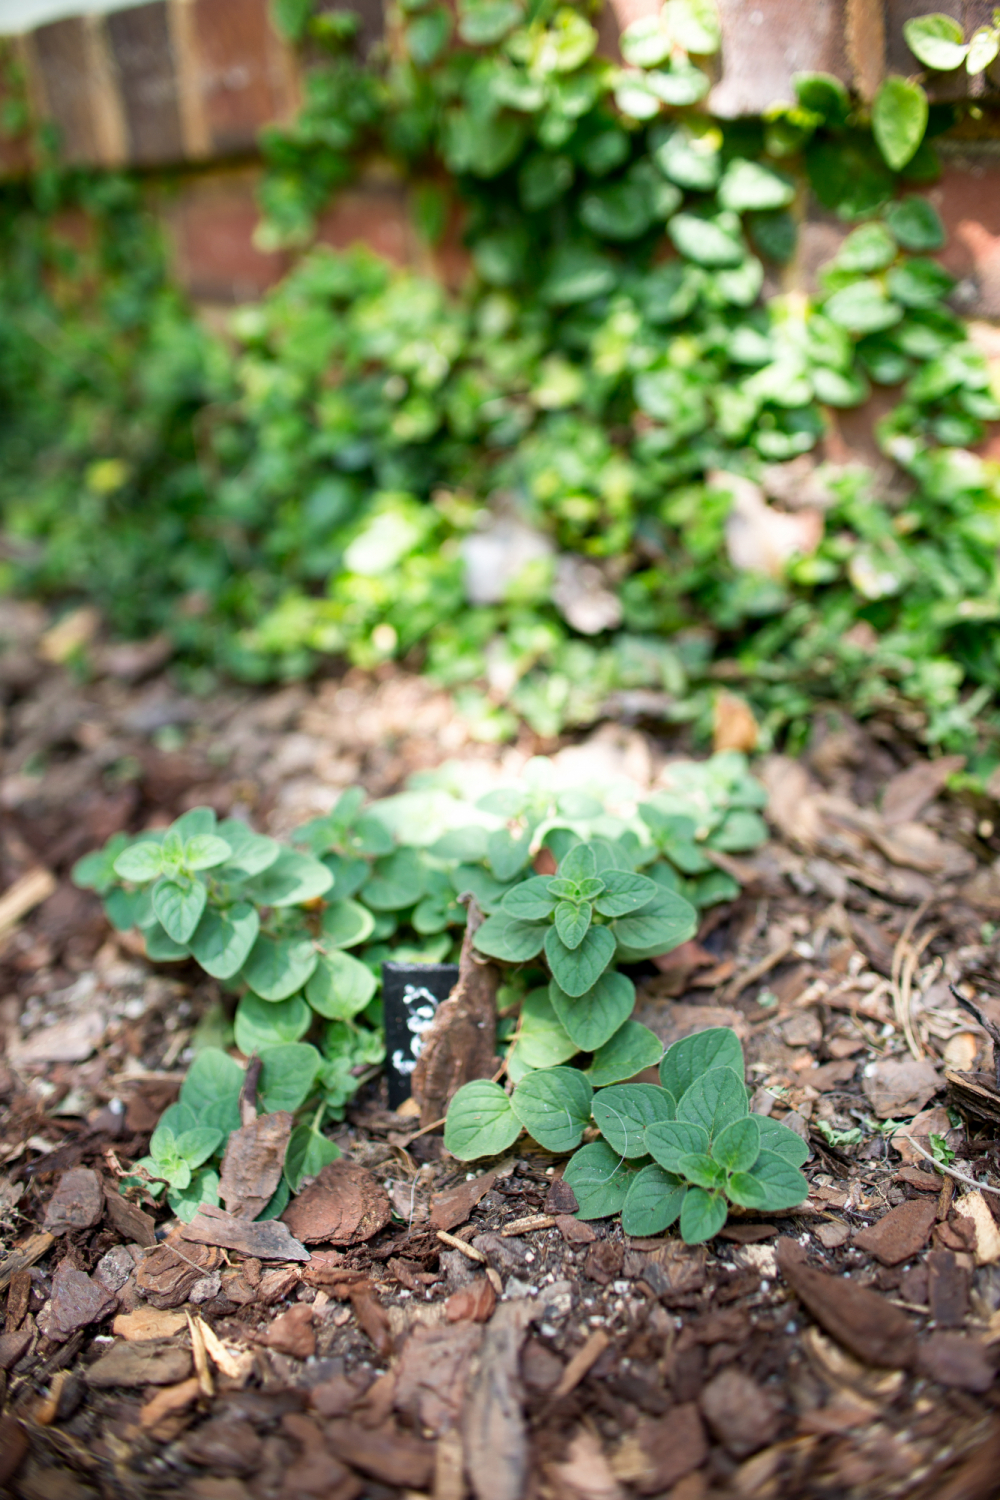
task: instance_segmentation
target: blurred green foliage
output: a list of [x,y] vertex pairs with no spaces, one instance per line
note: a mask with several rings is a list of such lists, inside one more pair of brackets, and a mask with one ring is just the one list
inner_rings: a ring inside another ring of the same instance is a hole
[[[170,288],[157,231],[135,183],[50,174],[0,197],[0,503],[3,585],[67,600],[93,598],[125,635],[168,627],[197,686],[221,671],[251,681],[302,675],[325,653],[369,667],[400,656],[453,688],[483,737],[510,734],[519,715],[546,736],[617,706],[707,725],[715,682],[735,683],[750,699],[768,737],[802,729],[815,703],[837,701],[861,716],[889,709],[931,744],[969,746],[1000,682],[999,638],[982,626],[1000,615],[998,469],[966,451],[1000,415],[988,364],[947,302],[953,282],[934,259],[944,234],[933,207],[914,191],[938,170],[929,138],[895,174],[874,146],[868,117],[833,77],[800,77],[795,102],[758,121],[714,122],[697,107],[709,85],[695,49],[714,47],[711,7],[680,0],[625,32],[623,68],[596,56],[596,32],[582,10],[545,1],[467,0],[453,13],[424,0],[407,0],[391,13],[387,48],[363,65],[350,58],[351,17],[283,3],[278,19],[313,51],[304,109],[293,127],[264,134],[263,244],[307,247],[328,196],[377,151],[407,177],[419,230],[432,245],[461,217],[473,269],[455,296],[431,278],[393,269],[365,250],[310,249],[264,302],[235,312],[227,339],[207,333]],[[863,404],[874,385],[902,390],[878,432],[899,473],[893,486],[858,468],[808,476],[782,467],[816,450],[832,410]],[[741,520],[767,542],[761,483],[799,504],[808,491],[826,514],[818,548],[740,567],[731,529]],[[779,291],[807,192],[855,228],[822,274],[817,298]],[[466,602],[466,555],[500,517],[543,540],[491,603]],[[604,615],[591,635],[557,586],[567,560],[595,586]],[[68,238],[66,212],[83,209],[84,240]],[[928,138],[951,118],[932,109]]]

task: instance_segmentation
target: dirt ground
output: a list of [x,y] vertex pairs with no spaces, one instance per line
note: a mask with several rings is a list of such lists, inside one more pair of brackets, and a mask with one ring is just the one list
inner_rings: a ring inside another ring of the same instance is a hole
[[[417,1134],[413,1114],[388,1112],[380,1079],[365,1086],[336,1136],[348,1164],[295,1199],[323,1230],[306,1261],[271,1259],[183,1239],[165,1209],[120,1198],[115,1184],[180,1086],[193,1029],[218,1013],[219,990],[192,966],[153,966],[68,879],[72,861],[120,828],[137,829],[206,803],[276,834],[324,810],[351,782],[384,796],[414,772],[454,759],[479,776],[514,771],[539,749],[594,775],[624,774],[646,787],[684,746],[643,726],[606,725],[570,744],[476,745],[446,695],[397,670],[199,699],[180,692],[151,649],[95,648],[86,672],[61,664],[43,613],[5,605],[0,660],[0,1288],[7,1305],[0,1345],[0,1492],[29,1500],[187,1496],[208,1500],[416,1500],[624,1500],[624,1496],[983,1500],[1000,1492],[1000,1189],[991,1025],[1000,1019],[1000,817],[995,802],[942,790],[957,762],[929,761],[891,727],[823,715],[800,762],[765,757],[756,769],[770,791],[771,844],[739,862],[743,896],[706,914],[698,938],[640,973],[637,1016],[667,1043],[707,1025],[732,1025],[743,1039],[756,1110],[784,1119],[809,1142],[809,1200],[789,1215],[738,1214],[708,1246],[686,1247],[675,1235],[631,1241],[614,1221],[581,1224],[559,1160],[529,1145],[475,1173],[445,1154],[440,1133]],[[962,1008],[952,986],[979,1007],[983,1025]]]

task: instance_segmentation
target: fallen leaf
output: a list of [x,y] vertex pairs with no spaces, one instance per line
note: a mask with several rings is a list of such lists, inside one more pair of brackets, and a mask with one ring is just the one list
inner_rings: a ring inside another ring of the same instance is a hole
[[134,1312],[117,1315],[112,1326],[114,1334],[131,1342],[167,1338],[178,1332],[186,1326],[186,1316],[182,1313],[177,1313],[152,1307],[139,1307]]
[[387,1193],[369,1171],[355,1163],[341,1159],[326,1165],[312,1183],[290,1203],[282,1217],[294,1236],[304,1244],[325,1243],[346,1246],[364,1242],[380,1231],[391,1220],[391,1205]]
[[669,1489],[685,1476],[700,1468],[708,1455],[708,1445],[697,1405],[692,1401],[677,1404],[662,1420],[641,1419],[633,1430],[623,1438],[610,1464],[615,1475],[642,1495],[657,1495]]
[[305,1247],[293,1237],[286,1224],[280,1220],[252,1221],[205,1203],[191,1222],[182,1226],[179,1232],[181,1238],[187,1241],[232,1249],[261,1260],[308,1261],[310,1257]]
[[896,1265],[915,1256],[928,1240],[936,1218],[936,1203],[925,1200],[910,1200],[893,1208],[873,1225],[856,1233],[853,1238],[854,1247],[872,1253],[884,1266]]
[[556,576],[551,589],[551,599],[572,629],[586,635],[592,635],[619,627],[623,617],[623,607],[618,595],[609,588],[604,573],[594,562],[570,553],[560,553],[556,563]]
[[908,1057],[881,1059],[865,1070],[861,1087],[879,1118],[908,1118],[918,1114],[941,1086],[941,1080],[933,1063],[928,1059],[919,1060]]
[[462,1435],[466,1471],[476,1500],[522,1500],[528,1469],[528,1432],[522,1408],[524,1395],[519,1373],[519,1354],[528,1329],[538,1310],[526,1298],[500,1304],[485,1334],[470,1377],[462,1419]]
[[726,546],[730,564],[739,571],[762,574],[775,579],[783,578],[788,563],[796,556],[807,556],[815,552],[823,537],[824,525],[823,512],[813,509],[802,509],[793,514],[780,511],[767,504],[762,489],[752,480],[727,472],[716,471],[707,476],[709,484],[729,491],[734,498],[725,523]]
[[452,1294],[444,1304],[445,1317],[450,1322],[458,1322],[463,1320],[484,1323],[490,1319],[496,1306],[497,1299],[495,1292],[487,1277],[475,1277],[471,1283]]
[[964,755],[944,756],[934,761],[921,760],[892,777],[886,785],[882,796],[881,811],[883,822],[887,825],[910,822],[916,819],[939,794],[951,776],[964,768],[966,761]]
[[915,1333],[910,1319],[881,1295],[852,1281],[815,1270],[806,1264],[803,1250],[797,1241],[784,1237],[777,1242],[778,1262],[782,1275],[819,1324],[858,1358],[870,1364],[899,1369],[912,1365],[916,1347]]
[[758,744],[759,728],[750,705],[741,697],[724,690],[717,693],[713,706],[713,751],[717,753],[732,750],[751,754]]
[[548,1188],[544,1204],[544,1212],[555,1215],[567,1215],[576,1213],[579,1207],[578,1202],[572,1188],[560,1175],[552,1181]]
[[587,1429],[580,1429],[571,1441],[564,1461],[550,1466],[549,1475],[557,1483],[560,1500],[624,1500],[624,1493],[614,1474],[597,1437]]
[[917,1358],[917,1367],[921,1373],[943,1385],[982,1394],[989,1389],[995,1377],[995,1365],[984,1346],[975,1339],[958,1333],[934,1332],[920,1345]]
[[958,844],[942,838],[931,829],[921,823],[900,823],[884,831],[872,830],[869,836],[878,849],[895,865],[950,879],[956,879],[972,874],[976,867],[975,856]]
[[469,1181],[464,1181],[442,1193],[434,1195],[431,1201],[430,1221],[435,1228],[450,1231],[467,1221],[473,1209],[490,1190],[496,1179],[496,1172],[487,1172]]
[[220,1175],[219,1196],[231,1214],[253,1220],[267,1206],[281,1179],[287,1146],[294,1123],[294,1116],[285,1110],[260,1116],[230,1133],[223,1160]]
[[104,1194],[101,1182],[96,1173],[87,1167],[76,1167],[62,1174],[55,1191],[48,1203],[43,1224],[44,1229],[56,1235],[91,1228],[101,1220],[104,1207]]
[[102,1320],[117,1308],[117,1297],[84,1273],[63,1262],[53,1275],[51,1301],[46,1332],[48,1337],[56,1342],[63,1342],[79,1329]]
[[584,1274],[592,1280],[603,1286],[607,1286],[621,1275],[624,1254],[622,1246],[614,1240],[600,1240],[592,1244],[584,1260]]
[[716,1437],[736,1459],[742,1459],[770,1444],[776,1438],[779,1423],[780,1405],[773,1395],[763,1389],[750,1377],[733,1366],[728,1366],[717,1374],[702,1390],[699,1400],[701,1411]]
[[86,1370],[88,1384],[101,1388],[149,1386],[172,1386],[188,1377],[192,1369],[192,1356],[188,1346],[175,1342],[146,1340],[141,1342],[125,1342],[114,1345]]
[[816,848],[823,831],[823,822],[818,801],[820,790],[802,763],[786,756],[770,755],[754,770],[768,792],[767,816],[781,834],[793,844],[811,852]]
[[307,1303],[298,1303],[273,1321],[261,1337],[261,1342],[277,1352],[302,1360],[310,1358],[316,1352],[316,1340],[313,1324],[313,1308]]
[[394,1403],[397,1409],[437,1436],[456,1427],[461,1414],[473,1359],[481,1346],[483,1329],[472,1322],[459,1326],[440,1327],[415,1326],[406,1340],[399,1357]]
[[975,1259],[978,1266],[992,1264],[1000,1260],[1000,1230],[981,1191],[975,1190],[965,1193],[955,1201],[954,1208],[956,1213],[970,1220],[974,1227],[975,1235]]

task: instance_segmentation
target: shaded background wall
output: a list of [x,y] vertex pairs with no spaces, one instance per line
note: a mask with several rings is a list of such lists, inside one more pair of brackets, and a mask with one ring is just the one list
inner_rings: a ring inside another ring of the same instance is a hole
[[[255,298],[284,273],[288,258],[254,246],[257,132],[264,124],[291,119],[301,98],[301,64],[270,23],[267,0],[158,0],[132,7],[115,0],[94,0],[95,8],[23,29],[41,15],[84,9],[72,0],[0,0],[0,29],[24,76],[32,117],[56,122],[67,162],[145,170],[168,227],[178,280],[199,302],[228,303]],[[831,72],[869,99],[887,70],[909,73],[919,70],[902,37],[906,19],[935,8],[949,12],[969,31],[992,18],[991,0],[719,0],[724,38],[707,107],[724,118],[759,113],[777,100],[792,98],[791,77],[797,71]],[[944,141],[945,174],[929,192],[950,230],[943,261],[960,280],[956,300],[967,317],[1000,323],[1000,68],[970,84],[964,73],[931,76],[930,96],[947,101],[974,92],[983,115],[962,138]],[[341,194],[320,225],[319,239],[338,247],[362,240],[396,263],[435,267],[411,227],[406,184],[374,164],[355,187]],[[832,254],[844,227],[817,211],[804,224],[797,263],[787,274],[806,287],[816,266]],[[602,51],[614,57],[621,27],[659,8],[660,0],[609,0],[600,22]],[[383,35],[382,0],[354,0],[362,19],[357,48],[365,56]],[[20,175],[32,166],[26,140],[0,141],[0,174]],[[438,256],[436,268],[451,280],[462,273],[461,255]]]

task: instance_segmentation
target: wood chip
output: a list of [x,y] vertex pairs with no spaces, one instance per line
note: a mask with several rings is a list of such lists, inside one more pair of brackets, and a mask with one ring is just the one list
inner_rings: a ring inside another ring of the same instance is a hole
[[168,1338],[186,1326],[186,1317],[183,1313],[143,1306],[128,1314],[120,1314],[115,1318],[112,1326],[114,1334],[132,1342]]
[[911,1320],[883,1296],[851,1281],[815,1270],[806,1264],[804,1251],[797,1241],[784,1237],[777,1242],[778,1262],[782,1275],[820,1325],[859,1359],[869,1364],[897,1369],[907,1368],[912,1364],[916,1351],[916,1338]]
[[188,1377],[192,1370],[192,1355],[190,1349],[181,1343],[160,1340],[115,1344],[86,1370],[87,1384],[100,1388],[152,1386],[172,1386]]
[[63,1173],[47,1205],[43,1228],[56,1235],[92,1228],[101,1221],[104,1209],[104,1194],[101,1182],[94,1170],[84,1167],[77,1167]]
[[135,1243],[144,1248],[152,1248],[156,1243],[156,1224],[154,1218],[113,1188],[109,1187],[105,1191],[105,1198],[107,1215],[113,1226],[127,1243]]
[[445,1318],[451,1323],[466,1320],[482,1323],[488,1322],[497,1304],[497,1295],[490,1281],[486,1276],[476,1278],[468,1285],[459,1289],[448,1298],[444,1305]]
[[294,1116],[285,1110],[257,1117],[230,1134],[221,1166],[219,1196],[231,1214],[253,1220],[267,1206],[281,1179],[287,1146],[294,1123]]
[[32,1235],[15,1248],[0,1264],[0,1291],[7,1289],[13,1275],[17,1272],[27,1269],[44,1256],[54,1243],[54,1236],[46,1231]]
[[534,1214],[505,1224],[501,1229],[501,1237],[518,1236],[539,1230],[543,1230],[555,1227],[557,1218],[547,1214]]
[[232,1249],[260,1260],[309,1261],[309,1252],[291,1233],[286,1223],[279,1220],[252,1221],[205,1203],[191,1222],[181,1227],[179,1236],[186,1241]]
[[187,1410],[202,1394],[198,1377],[192,1377],[176,1385],[170,1386],[160,1391],[141,1408],[140,1415],[140,1426],[154,1436],[158,1436],[165,1419],[175,1416]]
[[1000,1230],[981,1192],[971,1191],[964,1194],[956,1200],[954,1206],[956,1213],[971,1221],[975,1234],[975,1259],[978,1266],[993,1264],[1000,1259]]
[[894,1266],[914,1257],[927,1242],[936,1219],[936,1204],[925,1199],[907,1201],[893,1208],[874,1224],[856,1233],[853,1238],[854,1246],[875,1256],[883,1265]]
[[465,1223],[475,1207],[492,1187],[496,1179],[496,1172],[487,1172],[469,1181],[460,1183],[444,1192],[435,1195],[431,1201],[430,1222],[435,1228],[449,1231]]
[[195,1373],[198,1379],[201,1393],[207,1400],[214,1395],[214,1388],[208,1362],[208,1356],[202,1330],[203,1325],[200,1319],[196,1321],[188,1311],[186,1315],[191,1340],[191,1344]]
[[389,1223],[392,1212],[391,1203],[383,1187],[368,1170],[356,1163],[341,1159],[326,1165],[312,1183],[289,1204],[282,1217],[294,1236],[304,1244],[327,1243],[337,1246],[357,1245],[371,1238]]
[[520,1353],[528,1328],[540,1309],[525,1299],[501,1303],[487,1328],[471,1374],[462,1417],[462,1437],[466,1471],[476,1500],[523,1500],[528,1472],[528,1433],[523,1411],[524,1394],[519,1372]]
[[570,1394],[585,1377],[591,1368],[610,1343],[609,1335],[602,1329],[596,1329],[588,1337],[584,1344],[570,1359],[565,1368],[558,1384],[553,1392],[554,1398],[560,1398]]
[[52,895],[57,887],[56,879],[51,872],[43,867],[37,867],[26,872],[0,897],[0,946],[4,943],[19,921],[35,907]]

